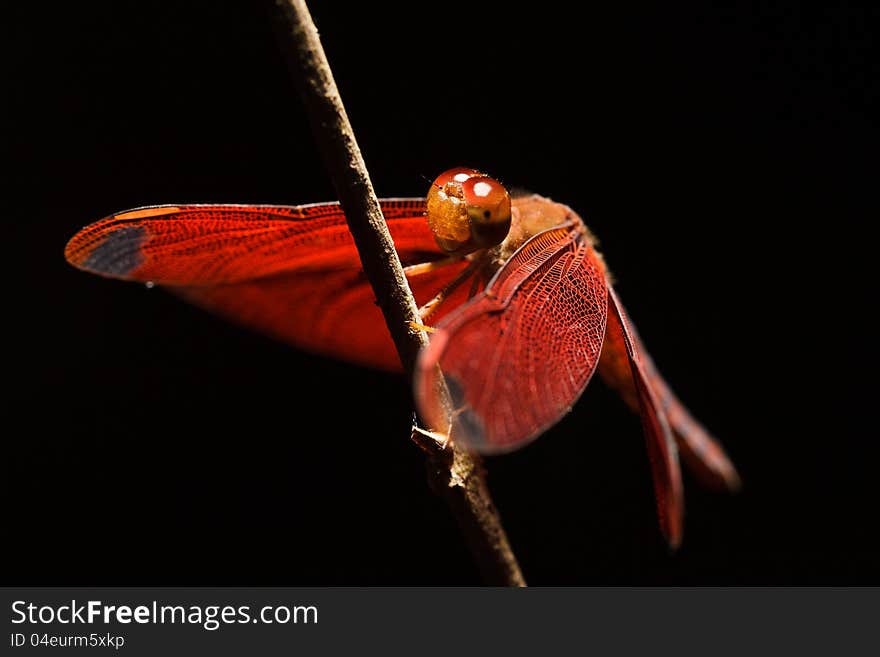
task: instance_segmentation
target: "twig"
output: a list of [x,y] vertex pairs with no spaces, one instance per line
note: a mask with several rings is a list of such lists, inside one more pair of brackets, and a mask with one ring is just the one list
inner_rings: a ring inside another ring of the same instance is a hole
[[[274,0],[276,24],[281,32],[281,44],[301,91],[318,145],[344,211],[366,275],[372,286],[407,376],[411,379],[419,350],[428,343],[424,332],[411,330],[411,322],[419,322],[417,308],[381,210],[316,29],[304,0]],[[413,439],[427,455],[431,487],[446,499],[466,537],[487,583],[524,587],[525,582],[489,493],[480,458],[454,446],[445,446],[414,431]]]

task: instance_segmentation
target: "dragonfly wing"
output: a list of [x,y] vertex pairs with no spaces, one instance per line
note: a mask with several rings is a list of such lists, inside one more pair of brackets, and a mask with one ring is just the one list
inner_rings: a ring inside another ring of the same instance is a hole
[[[351,268],[334,271],[307,271],[289,272],[269,278],[249,280],[233,284],[174,288],[188,301],[235,322],[258,330],[273,337],[309,351],[359,364],[390,371],[400,371],[399,359],[371,286],[360,268]],[[418,304],[424,303],[468,265],[466,260],[434,271],[411,276],[408,281]],[[441,318],[443,305],[436,315]]]
[[[650,355],[644,347],[636,330],[618,299],[617,306],[629,329],[629,335],[641,360],[641,366],[647,381],[666,418],[676,440],[685,464],[701,483],[711,488],[735,491],[740,487],[740,479],[736,469],[721,445],[689,412],[670,388],[657,369]],[[609,337],[605,343],[599,365],[599,373],[608,384],[619,392],[624,400],[634,411],[639,412],[641,407],[633,382],[627,350],[622,338]]]
[[[148,207],[119,213],[82,228],[68,243],[65,254],[70,264],[102,276],[174,286],[219,285],[266,277],[291,271],[323,271],[359,268],[360,263],[342,211],[338,202],[298,206],[196,205]],[[417,199],[391,199],[381,203],[397,246],[405,255],[424,250],[438,258],[440,253],[424,220],[424,201]]]
[[683,531],[684,497],[677,448],[665,413],[651,383],[633,331],[614,290],[608,286],[608,324],[603,359],[613,355],[617,360],[618,374],[622,380],[626,380],[633,401],[638,406],[645,436],[653,477],[660,527],[670,546],[676,548],[680,545]]
[[[523,245],[497,273],[481,295],[457,309],[437,324],[429,345],[420,355],[415,378],[415,394],[420,413],[429,426],[476,450],[488,453],[512,450],[531,441],[565,415],[580,396],[596,368],[605,331],[607,300],[604,267],[577,222],[540,232]],[[451,417],[442,405],[436,390],[446,384],[453,407]]]
[[[242,324],[315,352],[386,369],[400,369],[396,353],[371,289],[362,272],[360,260],[340,207],[336,202],[295,207],[219,205],[162,206],[119,213],[84,228],[71,239],[65,252],[68,260],[77,267],[103,276],[159,284],[192,302]],[[403,264],[413,264],[443,258],[423,217],[423,199],[392,199],[382,201],[382,208]],[[458,263],[412,277],[410,282],[419,303],[424,303],[467,265]]]

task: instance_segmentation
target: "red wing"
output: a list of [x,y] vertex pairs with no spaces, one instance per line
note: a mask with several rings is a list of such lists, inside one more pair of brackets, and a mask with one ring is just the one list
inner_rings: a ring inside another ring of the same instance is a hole
[[[267,278],[226,285],[179,288],[179,292],[189,301],[236,322],[313,352],[384,370],[400,371],[400,363],[386,324],[369,283],[360,269],[351,268],[337,271],[295,271]],[[417,303],[422,304],[429,300],[467,265],[466,260],[435,271],[410,277],[409,282]],[[435,312],[438,318],[454,304],[450,299]]]
[[[80,268],[103,276],[175,286],[216,285],[234,283],[295,271],[327,271],[335,269],[360,269],[360,262],[339,203],[326,203],[292,207],[220,205],[158,206],[119,213],[84,228],[69,241],[65,253],[68,261]],[[401,257],[426,251],[435,258],[441,254],[424,220],[424,201],[417,199],[384,200],[382,207]]]
[[[294,207],[218,205],[166,206],[140,209],[117,214],[86,227],[71,239],[65,253],[68,260],[79,268],[105,276],[164,285],[192,302],[230,319],[313,351],[385,369],[400,369],[396,353],[370,287],[362,273],[360,260],[341,210],[337,202]],[[423,199],[393,199],[382,201],[382,207],[399,255],[406,266],[443,257],[424,219]],[[414,277],[410,281],[418,303],[424,303],[468,264],[463,262]]]
[[[483,453],[512,450],[534,439],[568,412],[588,383],[597,364],[605,331],[607,299],[604,270],[595,252],[584,237],[579,222],[554,228],[535,235],[502,267],[481,295],[453,312],[437,324],[429,345],[420,355],[415,378],[415,397],[422,417],[432,429],[448,433],[453,440],[462,442]],[[435,392],[442,384],[441,369],[454,407],[451,419],[443,412]]]
[[652,388],[643,358],[638,348],[637,340],[613,288],[608,286],[608,317],[606,338],[602,356],[603,367],[607,366],[613,358],[616,373],[622,381],[627,381],[632,399],[638,406],[640,413],[653,475],[658,514],[661,529],[671,547],[676,548],[680,545],[683,531],[684,497],[677,449],[664,411],[655,392]]
[[[632,341],[641,357],[642,370],[671,428],[686,465],[704,485],[718,489],[737,490],[740,485],[740,479],[735,468],[722,447],[690,413],[673,392],[658,371],[652,359],[644,347],[633,324],[629,320],[623,307],[618,305],[621,316],[626,319]],[[634,387],[626,348],[622,340],[606,339],[599,365],[599,373],[607,383],[618,391],[629,406],[635,411],[640,411],[640,403]]]

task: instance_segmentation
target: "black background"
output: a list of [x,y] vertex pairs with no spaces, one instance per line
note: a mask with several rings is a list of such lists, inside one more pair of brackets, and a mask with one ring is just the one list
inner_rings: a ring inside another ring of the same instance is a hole
[[[878,582],[874,321],[861,315],[876,304],[870,241],[859,229],[877,222],[876,185],[876,11],[848,5],[816,10],[763,2],[724,8],[672,3],[643,6],[616,3],[515,5],[314,3],[312,9],[379,196],[423,195],[427,179],[453,165],[468,164],[573,206],[598,235],[623,297],[662,371],[691,408],[725,442],[746,483],[736,498],[705,492],[687,478],[687,527],[683,549],[668,555],[656,529],[649,473],[638,422],[598,380],[561,424],[527,449],[488,461],[490,484],[527,578],[534,584],[856,584]],[[6,125],[5,366],[2,517],[5,584],[474,584],[481,580],[445,506],[426,489],[422,456],[407,440],[411,404],[404,380],[302,353],[223,322],[164,293],[84,275],[63,262],[63,244],[79,227],[114,211],[156,203],[207,202],[301,203],[334,199],[262,2],[106,3],[22,3],[7,20],[6,95],[14,113]]]

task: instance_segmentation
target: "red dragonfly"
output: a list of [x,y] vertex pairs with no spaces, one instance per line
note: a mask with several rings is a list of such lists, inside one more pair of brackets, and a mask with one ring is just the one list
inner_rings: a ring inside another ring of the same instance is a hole
[[[672,547],[680,545],[683,527],[683,494],[678,451],[698,478],[711,487],[733,490],[740,484],[736,470],[717,441],[688,413],[657,371],[620,302],[591,232],[571,208],[534,194],[512,198],[500,183],[476,170],[462,167],[442,173],[431,186],[427,198],[382,199],[381,206],[431,341],[417,362],[414,385],[417,407],[429,427],[482,453],[497,453],[522,447],[559,421],[576,402],[596,370],[641,417],[651,464],[661,530]],[[188,301],[307,350],[382,369],[400,370],[398,359],[338,202],[298,206],[172,205],[141,208],[118,213],[81,229],[67,244],[65,256],[74,266],[104,276],[165,286]],[[436,392],[443,376],[454,410],[445,413]]]

